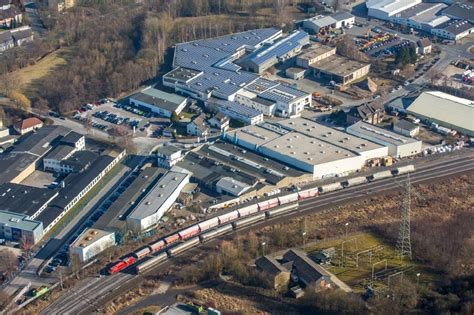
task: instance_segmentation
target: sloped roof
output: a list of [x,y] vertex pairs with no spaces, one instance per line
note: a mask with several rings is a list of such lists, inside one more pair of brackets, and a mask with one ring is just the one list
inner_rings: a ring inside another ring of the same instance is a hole
[[285,260],[293,262],[293,267],[297,272],[299,277],[307,283],[311,283],[317,281],[323,277],[327,277],[328,281],[331,278],[329,273],[322,267],[318,264],[312,260],[303,252],[296,249],[292,249],[287,251],[284,255]]
[[258,258],[255,263],[258,269],[269,274],[273,276],[275,276],[282,272],[287,272],[289,271],[274,258],[270,256],[264,256],[259,258]]
[[431,120],[434,120],[448,124],[453,128],[457,128],[461,131],[467,133],[474,134],[474,101],[453,96],[449,94],[437,91],[433,91],[429,92],[423,92],[407,109],[408,112]]
[[39,119],[35,117],[31,117],[23,120],[16,123],[15,126],[17,129],[22,130],[37,126],[43,124],[43,122]]

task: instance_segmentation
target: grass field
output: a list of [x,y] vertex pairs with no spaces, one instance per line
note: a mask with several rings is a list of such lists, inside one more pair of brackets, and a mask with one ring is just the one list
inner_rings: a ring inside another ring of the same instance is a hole
[[13,80],[18,83],[18,86],[21,92],[30,98],[36,96],[38,90],[37,80],[42,78],[50,73],[55,67],[65,65],[67,62],[65,58],[64,50],[60,49],[48,55],[35,64],[16,71],[11,74]]
[[[396,251],[395,244],[389,244],[375,235],[368,233],[359,233],[354,235],[309,245],[305,249],[308,253],[313,254],[321,250],[333,247],[336,251],[336,255],[332,259],[331,264],[327,269],[349,285],[356,291],[365,291],[364,285],[368,284],[372,274],[372,268],[375,263],[374,269],[374,273],[383,272],[386,266],[388,272],[386,276],[381,275],[381,279],[373,284],[376,287],[386,287],[389,282],[393,283],[397,281],[401,278],[401,274],[394,275],[398,270],[406,270],[402,276],[407,276],[416,282],[416,274],[420,273],[420,283],[425,282],[437,281],[437,275],[428,269],[420,263],[406,258],[401,261]],[[342,262],[342,245],[344,242],[344,259]],[[358,266],[357,265],[357,253],[359,253]],[[388,274],[394,274],[389,278]],[[369,255],[369,249],[371,253],[371,258]]]

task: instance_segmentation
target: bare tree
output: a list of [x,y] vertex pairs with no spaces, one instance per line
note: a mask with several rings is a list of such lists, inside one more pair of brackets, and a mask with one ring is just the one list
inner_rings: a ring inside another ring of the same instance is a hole
[[15,254],[10,250],[6,249],[2,249],[1,251],[0,249],[0,270],[1,270],[5,273],[7,277],[10,277],[18,268],[18,260]]

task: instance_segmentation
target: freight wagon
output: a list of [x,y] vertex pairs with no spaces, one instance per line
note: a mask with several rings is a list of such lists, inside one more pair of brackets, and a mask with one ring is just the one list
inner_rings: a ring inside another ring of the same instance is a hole
[[253,216],[238,220],[232,223],[235,229],[236,229],[247,226],[260,221],[264,220],[266,216],[265,213],[260,213],[258,214]]
[[258,204],[252,204],[254,205],[250,205],[237,210],[239,214],[239,217],[244,217],[258,212]]
[[197,235],[200,232],[199,227],[198,225],[194,225],[192,226],[187,228],[183,230],[178,232],[179,237],[181,240],[185,240],[192,237]]
[[143,258],[152,252],[149,246],[145,246],[147,247],[143,247],[138,250],[134,251],[132,255],[134,256],[136,260],[139,260]]
[[276,208],[277,209],[273,209],[266,212],[267,217],[273,217],[296,210],[298,208],[299,204],[297,202],[292,204],[291,204]]
[[152,257],[144,262],[139,264],[136,268],[136,272],[138,273],[142,273],[147,270],[164,261],[168,258],[168,257],[167,253],[164,252]]
[[175,246],[167,251],[167,252],[170,257],[173,256],[174,256],[186,250],[199,244],[199,237],[195,237],[186,241]]
[[387,171],[383,171],[375,173],[367,177],[371,181],[378,180],[390,177],[392,177],[392,172],[389,170],[385,170]]
[[337,182],[338,183],[334,183],[321,186],[320,189],[321,193],[326,193],[338,190],[342,188],[341,183]]
[[202,232],[219,225],[219,221],[217,217],[210,219],[202,222],[198,224],[198,225],[200,232]]
[[227,233],[233,230],[233,228],[232,224],[228,224],[223,226],[207,232],[199,236],[201,242],[205,242],[209,240]]
[[400,175],[416,171],[414,165],[407,165],[405,166],[399,167],[396,169],[392,171],[393,175]]
[[218,217],[219,224],[221,224],[221,225],[231,221],[235,220],[239,218],[239,211],[237,210],[230,212],[226,214],[222,215]]
[[271,208],[275,207],[279,205],[279,199],[277,198],[271,198],[273,199],[263,201],[258,203],[259,212],[260,211],[264,211]]
[[358,176],[360,177],[356,177],[350,178],[345,181],[341,183],[343,187],[349,187],[361,184],[366,183],[368,182],[367,178],[363,176]]
[[300,200],[310,198],[315,197],[319,195],[319,188],[315,187],[317,188],[312,188],[300,191],[299,193],[298,191],[298,197]]

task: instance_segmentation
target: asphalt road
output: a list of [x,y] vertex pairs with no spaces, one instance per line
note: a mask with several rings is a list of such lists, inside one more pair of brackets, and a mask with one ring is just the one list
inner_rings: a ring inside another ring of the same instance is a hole
[[[110,300],[118,296],[126,290],[130,289],[140,283],[143,277],[125,273],[120,273],[115,275],[99,278],[90,278],[85,280],[69,294],[65,294],[46,308],[39,314],[86,314],[90,313]],[[320,212],[338,205],[347,203],[389,190],[400,189],[403,176],[395,179],[391,178],[373,182],[360,186],[355,186],[338,191],[322,195],[316,198],[301,202],[298,210],[284,216],[273,218],[245,229],[242,231],[260,228],[264,226],[286,221],[290,218],[306,215],[311,213]],[[448,160],[437,161],[419,166],[416,172],[410,175],[412,184],[429,181],[439,178],[452,176],[465,173],[474,170],[474,158],[472,154],[468,156],[458,157]],[[174,262],[176,257],[157,266],[155,270],[163,271]],[[199,249],[193,248],[179,256],[185,256]]]

